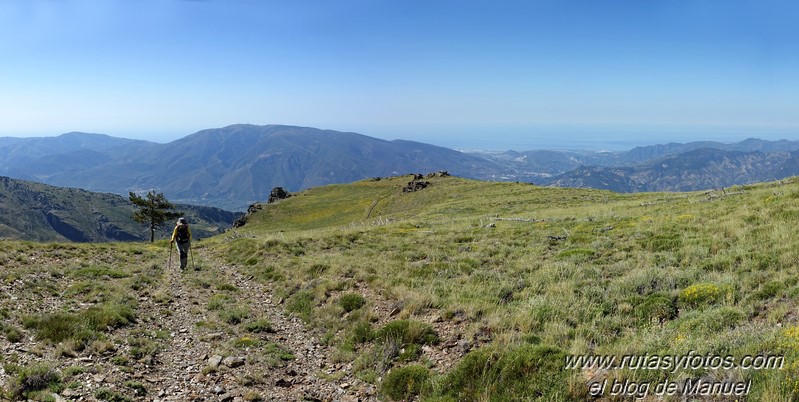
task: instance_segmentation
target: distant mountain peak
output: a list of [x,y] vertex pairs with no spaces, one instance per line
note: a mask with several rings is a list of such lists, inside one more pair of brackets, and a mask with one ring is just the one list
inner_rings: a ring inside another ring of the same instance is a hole
[[[94,155],[90,160],[75,153],[64,153],[55,158],[52,153],[56,146],[48,150],[45,160],[35,152],[26,153],[26,160],[7,168],[18,177],[33,178],[53,184],[121,194],[143,188],[155,188],[177,202],[218,206],[230,210],[245,210],[249,204],[265,200],[274,187],[283,187],[290,191],[329,184],[350,182],[373,177],[413,172],[446,170],[464,176],[474,176],[475,170],[495,174],[501,169],[490,161],[449,149],[412,141],[387,141],[355,133],[287,125],[234,124],[225,127],[206,129],[166,144],[151,143],[141,147],[123,147],[101,155]],[[101,137],[85,137],[77,134],[72,136],[75,141],[87,144]],[[0,173],[4,173],[1,159]],[[46,161],[56,161],[58,166]]]
[[[30,139],[0,138],[0,174],[57,185],[123,194],[140,189],[155,189],[176,202],[216,206],[231,210],[245,210],[249,204],[265,200],[274,186],[293,191],[330,184],[346,183],[368,178],[417,172],[445,170],[457,176],[485,180],[533,182],[537,184],[574,185],[612,189],[618,191],[639,191],[650,188],[675,190],[777,177],[796,171],[799,164],[787,160],[798,157],[789,153],[799,150],[799,142],[749,139],[735,144],[702,141],[683,144],[673,143],[635,148],[625,152],[570,151],[548,150],[466,153],[419,142],[399,139],[388,141],[356,133],[289,125],[232,124],[227,126],[202,130],[166,144],[116,138],[101,134],[74,132],[55,137]],[[667,169],[652,162],[673,156],[668,162],[669,180],[657,178]],[[569,180],[570,170],[581,182]]]

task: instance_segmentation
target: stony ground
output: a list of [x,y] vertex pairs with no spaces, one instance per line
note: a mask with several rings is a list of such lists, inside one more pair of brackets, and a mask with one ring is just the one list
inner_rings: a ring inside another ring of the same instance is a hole
[[[367,401],[379,399],[376,386],[359,380],[352,374],[352,363],[335,363],[330,357],[334,351],[319,342],[319,336],[302,321],[286,313],[282,304],[268,287],[243,275],[234,267],[221,262],[199,249],[195,254],[195,268],[181,271],[174,266],[161,272],[159,281],[137,291],[136,322],[109,331],[106,337],[76,351],[36,339],[32,330],[23,328],[20,316],[58,311],[64,308],[66,289],[77,281],[62,274],[53,275],[33,270],[5,277],[0,286],[2,307],[6,312],[6,323],[21,329],[21,339],[12,342],[6,337],[0,337],[4,366],[0,370],[0,387],[8,391],[14,387],[14,374],[5,372],[6,364],[25,366],[44,362],[62,375],[63,389],[46,397],[56,400],[92,401],[100,400],[184,401]],[[470,347],[470,341],[460,339],[458,325],[430,316],[428,320],[441,335],[442,343],[435,347],[424,347],[425,358],[438,372],[444,371]],[[377,295],[364,295],[375,301],[372,307],[383,324],[394,315],[391,304],[380,303]],[[242,320],[222,318],[226,311],[244,311]],[[246,325],[253,322],[269,322],[268,328],[251,329]],[[81,302],[71,308],[78,309],[91,304]]]
[[[325,362],[327,353],[301,321],[285,314],[273,299],[270,290],[238,274],[235,269],[211,260],[200,251],[195,257],[199,262],[198,271],[190,269],[182,272],[174,266],[165,271],[158,288],[143,289],[139,294],[136,323],[109,332],[106,342],[96,342],[84,350],[77,352],[36,340],[32,331],[22,330],[22,339],[12,343],[5,337],[0,338],[4,364],[23,366],[44,362],[63,374],[65,389],[52,396],[57,400],[98,400],[98,389],[105,389],[118,398],[153,401],[340,400],[367,400],[375,397],[373,387],[335,381],[337,368]],[[31,271],[8,277],[2,285],[2,304],[8,315],[6,321],[21,329],[20,316],[58,311],[64,303],[62,295],[71,280],[63,278],[42,278],[42,272]],[[233,325],[221,325],[208,306],[211,298],[218,293],[229,293],[231,299],[248,311],[249,319],[262,318],[271,323],[269,331],[249,332]],[[9,390],[13,385],[12,376],[0,367],[0,386]],[[29,291],[33,286],[41,286],[44,281],[53,293]],[[226,292],[210,286],[205,278],[213,278],[214,284],[224,283]]]
[[243,276],[229,266],[217,265],[217,274],[223,276],[226,282],[238,288],[236,298],[247,301],[258,309],[256,313],[272,322],[272,332],[255,336],[260,342],[278,345],[293,355],[293,359],[282,360],[274,367],[265,367],[256,354],[260,348],[242,348],[231,351],[224,346],[232,338],[241,339],[229,330],[218,331],[214,328],[202,328],[195,324],[206,317],[197,316],[207,302],[202,292],[186,283],[191,274],[172,270],[168,280],[171,292],[174,296],[171,314],[160,320],[160,329],[170,333],[168,343],[153,366],[145,367],[140,376],[152,383],[156,396],[152,400],[171,401],[204,400],[241,400],[259,395],[263,400],[329,400],[358,399],[347,395],[348,383],[341,386],[320,377],[327,367],[325,360],[326,353],[300,321],[285,314],[272,298],[271,291]]

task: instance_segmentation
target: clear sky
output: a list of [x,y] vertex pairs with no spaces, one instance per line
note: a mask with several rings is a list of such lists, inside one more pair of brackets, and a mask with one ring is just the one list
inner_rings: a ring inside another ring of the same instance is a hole
[[571,147],[581,144],[617,144],[714,139],[728,141],[750,137],[799,139],[799,2],[762,0],[390,0],[232,0],[222,1],[150,0],[0,0],[0,136],[48,136],[76,130],[167,142],[203,129],[238,123],[298,125],[355,132],[386,139],[402,138],[461,148],[530,149],[543,145]]

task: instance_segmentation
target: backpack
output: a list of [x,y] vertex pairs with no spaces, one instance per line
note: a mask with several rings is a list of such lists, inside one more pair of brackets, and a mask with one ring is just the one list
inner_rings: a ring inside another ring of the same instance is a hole
[[177,226],[176,231],[176,241],[180,243],[184,243],[189,241],[190,239],[189,234],[188,225],[182,224]]

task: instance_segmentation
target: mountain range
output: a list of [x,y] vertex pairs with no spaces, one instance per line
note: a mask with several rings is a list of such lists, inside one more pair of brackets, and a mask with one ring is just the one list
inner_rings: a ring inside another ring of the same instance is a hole
[[547,182],[551,185],[562,187],[580,187],[610,189],[617,192],[668,191],[678,190],[683,191],[714,189],[756,182],[776,180],[791,176],[799,175],[799,151],[787,152],[768,152],[754,151],[750,152],[730,151],[708,148],[702,148],[657,159],[640,165],[615,167],[582,166],[563,174],[554,177]]
[[622,192],[663,190],[674,191],[703,189],[777,179],[799,174],[799,142],[750,139],[733,144],[706,141],[639,147],[623,152],[541,150],[496,152],[464,152],[422,143],[402,140],[387,141],[355,133],[280,125],[257,126],[240,124],[221,128],[203,130],[166,144],[117,138],[99,134],[70,133],[50,138],[0,138],[0,175],[49,184],[125,195],[129,192],[159,191],[175,202],[213,206],[242,212],[250,204],[265,200],[273,188],[279,186],[291,191],[329,184],[350,182],[366,178],[445,170],[456,176],[485,180],[531,182],[537,185],[598,188]]
[[628,151],[613,152],[607,151],[540,150],[519,152],[515,151],[497,152],[471,152],[471,154],[486,158],[511,169],[512,174],[539,181],[583,167],[625,167],[644,166],[658,162],[663,159],[703,149],[712,149],[723,151],[714,155],[731,155],[735,152],[761,152],[767,154],[776,153],[786,155],[793,151],[799,150],[799,142],[786,140],[770,141],[755,139],[748,139],[737,143],[727,144],[710,141],[701,141],[686,143],[674,143],[636,147]]
[[[216,206],[230,210],[244,210],[249,204],[266,199],[273,188],[279,186],[291,191],[327,184],[349,182],[375,176],[387,176],[419,171],[432,171],[448,169],[469,177],[474,172],[498,173],[496,164],[483,158],[432,145],[402,140],[386,141],[358,134],[289,126],[234,125],[225,128],[204,130],[167,144],[117,139],[101,135],[72,133],[49,139],[0,139],[0,155],[14,155],[0,163],[0,174],[60,186],[76,187],[90,190],[124,194],[154,189],[164,193],[171,200],[187,203]],[[63,146],[47,144],[52,141]]]

